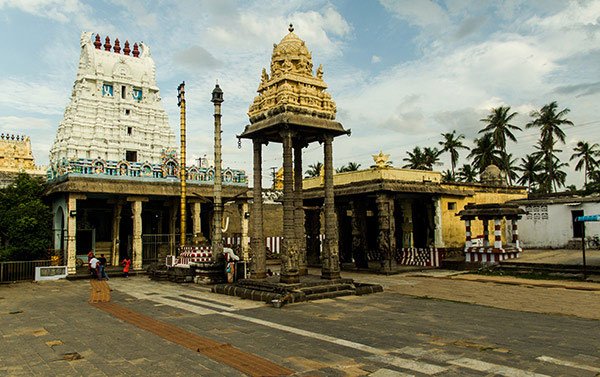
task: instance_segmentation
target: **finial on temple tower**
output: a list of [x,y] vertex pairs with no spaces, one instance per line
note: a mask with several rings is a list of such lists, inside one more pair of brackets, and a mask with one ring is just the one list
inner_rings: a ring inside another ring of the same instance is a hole
[[293,24],[291,22],[289,25],[288,31],[289,29],[289,32],[293,32],[294,30]]
[[105,51],[110,51],[111,47],[112,47],[110,43],[110,39],[109,36],[106,36],[105,41],[104,48],[105,46]]
[[128,40],[125,41],[124,50],[123,48],[124,55],[125,55],[129,56],[131,51],[130,46]]
[[95,39],[94,45],[96,49],[101,49],[101,45],[102,45],[101,41],[100,36],[99,34],[96,34]]
[[115,53],[119,54],[121,50],[120,43],[119,39],[117,38],[116,37],[115,42],[114,49],[113,49]]

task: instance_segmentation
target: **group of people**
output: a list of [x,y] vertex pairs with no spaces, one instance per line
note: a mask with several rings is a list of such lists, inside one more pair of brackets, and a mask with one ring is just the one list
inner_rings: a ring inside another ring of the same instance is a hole
[[[88,260],[88,266],[91,276],[95,276],[99,280],[109,280],[108,276],[105,269],[107,264],[107,260],[104,256],[104,254],[100,254],[100,257],[97,259],[92,250],[87,254]],[[131,261],[128,256],[124,256],[126,257],[120,262],[123,267],[123,276],[128,277],[129,272],[131,264]]]

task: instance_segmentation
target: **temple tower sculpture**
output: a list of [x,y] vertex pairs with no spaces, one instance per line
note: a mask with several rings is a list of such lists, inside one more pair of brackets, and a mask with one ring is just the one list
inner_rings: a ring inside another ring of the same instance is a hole
[[250,123],[239,137],[253,140],[254,184],[253,230],[251,242],[254,259],[253,277],[261,279],[266,277],[265,243],[262,231],[262,146],[270,142],[283,144],[283,206],[284,210],[281,276],[281,283],[297,283],[306,269],[306,248],[304,240],[304,216],[302,192],[302,148],[313,142],[324,144],[324,201],[325,237],[322,258],[322,279],[336,279],[340,277],[337,222],[334,206],[333,177],[333,153],[332,144],[334,137],[350,133],[335,119],[336,106],[329,93],[324,90],[328,87],[323,80],[323,69],[321,65],[314,72],[311,54],[305,44],[294,32],[291,24],[288,33],[279,44],[274,44],[269,75],[263,67],[258,93],[248,111]]
[[124,48],[121,53],[120,41],[116,38],[113,49],[108,36],[103,45],[100,36],[96,34],[93,42],[92,33],[84,32],[81,36],[80,44],[81,50],[77,74],[69,103],[57,131],[55,140],[50,152],[50,164],[56,164],[62,161],[82,158],[120,161],[160,163],[162,149],[175,145],[175,137],[169,126],[167,115],[163,108],[155,76],[155,65],[148,46],[143,43],[135,43],[132,51],[129,41],[125,41]]

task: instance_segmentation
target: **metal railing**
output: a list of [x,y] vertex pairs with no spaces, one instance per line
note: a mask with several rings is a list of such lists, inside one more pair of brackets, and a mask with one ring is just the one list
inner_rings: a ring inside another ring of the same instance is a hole
[[33,281],[35,278],[35,268],[43,266],[52,266],[52,260],[36,260],[34,261],[14,261],[0,262],[0,283],[8,283],[20,281]]

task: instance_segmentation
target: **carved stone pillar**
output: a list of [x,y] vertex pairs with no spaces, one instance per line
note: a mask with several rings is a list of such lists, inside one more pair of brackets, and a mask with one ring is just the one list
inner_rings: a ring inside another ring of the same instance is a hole
[[120,256],[119,252],[120,248],[120,226],[122,206],[122,202],[118,202],[114,204],[113,220],[112,229],[112,239],[111,262],[112,266],[118,266],[120,262]]
[[131,203],[132,218],[133,222],[132,231],[133,235],[132,240],[132,268],[135,270],[142,270],[142,203],[142,199],[128,199]]
[[253,176],[253,203],[252,222],[253,226],[251,238],[252,262],[252,278],[257,279],[262,279],[266,278],[266,257],[265,242],[263,230],[262,192],[262,141],[254,139],[253,142]]
[[368,264],[365,234],[366,236],[366,210],[365,203],[359,200],[350,202],[352,213],[352,256],[355,262],[355,266],[358,268],[368,268]]
[[68,274],[76,274],[76,256],[77,252],[76,247],[76,230],[77,228],[76,223],[77,199],[79,199],[78,195],[69,194],[67,201],[67,243],[67,268]]
[[441,198],[439,197],[434,197],[433,201],[434,207],[434,235],[433,246],[436,248],[440,248],[444,247],[443,235],[442,228],[442,219]]
[[299,275],[305,275],[308,273],[306,250],[305,223],[305,215],[303,207],[302,175],[302,145],[298,142],[294,147],[294,183],[295,227],[295,236],[297,245],[299,264]]
[[325,240],[322,257],[323,261],[321,277],[325,279],[336,279],[340,278],[339,248],[338,241],[338,225],[335,211],[334,196],[333,169],[333,156],[332,145],[333,137],[327,134],[324,138],[324,206]]
[[247,202],[244,202],[239,205],[240,216],[241,222],[241,251],[242,257],[245,261],[249,260],[249,239],[248,234],[249,224],[249,220],[246,214],[248,214],[248,208],[249,206]]
[[378,237],[377,241],[378,245],[378,250],[381,256],[381,271],[385,273],[390,273],[396,271],[395,249],[396,251],[395,236],[394,205],[394,200],[385,194],[378,194],[376,200],[378,215]]
[[298,251],[296,242],[295,225],[295,202],[293,182],[292,145],[292,134],[290,130],[282,132],[283,148],[283,172],[284,176],[283,195],[283,236],[281,262],[281,270],[280,281],[283,283],[299,283],[299,278]]
[[193,243],[197,245],[206,242],[206,240],[202,232],[201,221],[201,202],[191,202],[192,225],[192,229]]

